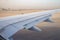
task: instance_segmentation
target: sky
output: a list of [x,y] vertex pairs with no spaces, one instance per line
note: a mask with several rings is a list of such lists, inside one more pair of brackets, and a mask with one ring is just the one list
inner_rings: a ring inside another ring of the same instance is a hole
[[60,8],[60,0],[0,0],[0,8],[11,9],[15,9],[13,10],[18,9],[51,9]]

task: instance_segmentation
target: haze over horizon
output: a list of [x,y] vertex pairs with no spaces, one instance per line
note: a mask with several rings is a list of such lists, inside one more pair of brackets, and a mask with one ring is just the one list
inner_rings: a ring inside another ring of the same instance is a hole
[[4,8],[5,9],[10,9],[14,10],[23,9],[53,9],[60,8],[60,0],[0,0],[0,9]]

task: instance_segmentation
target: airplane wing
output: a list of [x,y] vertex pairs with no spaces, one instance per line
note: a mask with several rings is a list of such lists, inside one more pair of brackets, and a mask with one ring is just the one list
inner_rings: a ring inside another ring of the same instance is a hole
[[53,13],[55,13],[59,11],[60,11],[60,9],[55,9],[57,10],[52,10],[41,12],[36,12],[22,15],[10,16],[2,18],[0,18],[0,35],[4,38],[8,40],[9,38],[10,40],[12,35],[13,36],[16,32],[20,30],[25,29],[36,31],[40,31],[42,30],[35,26],[37,23],[40,23],[45,21],[50,22],[52,22],[50,19]]

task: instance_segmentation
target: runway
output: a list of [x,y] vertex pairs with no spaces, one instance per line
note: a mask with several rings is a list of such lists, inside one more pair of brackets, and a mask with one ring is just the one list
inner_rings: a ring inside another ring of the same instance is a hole
[[[36,25],[38,27],[43,30],[41,32],[29,31],[29,30],[20,30],[20,31],[18,31],[13,37],[14,38],[14,40],[60,40],[60,12],[59,13],[57,13],[56,14],[52,16],[52,18],[54,20],[54,23],[49,23],[49,22],[43,22]],[[17,13],[19,14],[20,12],[19,11],[17,11],[16,12],[14,11],[13,13],[12,11],[8,11],[8,12],[4,11],[4,12],[1,11],[0,13],[0,17],[10,16],[10,15],[13,16],[13,15],[17,15]],[[5,13],[7,13],[6,15]],[[14,14],[14,13],[16,13]],[[30,11],[31,12],[31,11]],[[35,12],[35,11],[34,11]],[[22,13],[22,12],[21,12]],[[23,12],[24,13],[24,12]],[[28,12],[27,12],[28,13]],[[5,15],[4,15],[5,14]]]

